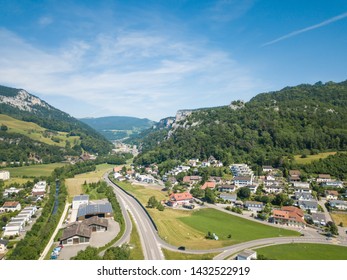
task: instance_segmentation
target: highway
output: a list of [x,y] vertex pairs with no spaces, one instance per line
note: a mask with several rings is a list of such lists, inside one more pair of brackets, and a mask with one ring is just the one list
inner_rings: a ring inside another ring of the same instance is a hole
[[[169,244],[160,238],[146,212],[133,197],[130,196],[122,190],[115,184],[108,179],[108,175],[104,175],[104,179],[114,190],[120,203],[126,210],[130,212],[133,217],[139,233],[143,251],[146,260],[162,260],[165,258],[160,248],[164,248],[182,253],[197,254],[220,253],[214,257],[214,260],[222,260],[227,258],[242,250],[273,245],[296,243],[338,244],[343,246],[347,246],[347,239],[340,236],[338,239],[328,240],[323,236],[317,233],[316,230],[308,228],[300,231],[306,235],[298,237],[280,237],[260,239],[250,241],[225,247],[206,250],[193,250],[187,249],[184,251],[179,250],[176,246]],[[120,245],[126,241],[126,237],[130,236],[131,230],[130,230],[116,243]],[[130,219],[128,214],[125,210],[125,219]],[[213,208],[218,208],[214,206]]]
[[[127,194],[116,185],[108,179],[108,175],[104,175],[104,180],[111,186],[112,186],[120,204],[131,214],[135,223],[137,227],[145,259],[148,260],[163,260],[164,256],[161,250],[161,246],[159,242],[158,243],[159,238],[155,229],[146,212],[135,199]],[[130,236],[131,230],[126,232],[122,237],[123,241],[129,236]],[[128,214],[126,211],[125,219],[131,222]],[[120,240],[116,243],[121,244]]]

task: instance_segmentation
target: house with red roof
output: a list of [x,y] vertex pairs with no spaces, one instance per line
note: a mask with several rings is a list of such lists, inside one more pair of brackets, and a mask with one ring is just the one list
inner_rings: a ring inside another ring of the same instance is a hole
[[202,190],[204,190],[208,188],[213,189],[216,187],[216,182],[214,181],[208,181],[204,183],[201,187]]
[[174,207],[174,206],[186,204],[190,203],[193,198],[193,197],[190,193],[186,192],[182,192],[184,193],[172,193],[170,196],[169,200],[167,204]]
[[306,224],[304,218],[304,213],[301,209],[294,206],[285,206],[278,210],[273,210],[273,219],[275,224],[288,225],[286,226],[304,227]]
[[17,201],[7,201],[3,204],[2,208],[4,211],[5,212],[9,212],[20,211],[21,209],[21,204]]

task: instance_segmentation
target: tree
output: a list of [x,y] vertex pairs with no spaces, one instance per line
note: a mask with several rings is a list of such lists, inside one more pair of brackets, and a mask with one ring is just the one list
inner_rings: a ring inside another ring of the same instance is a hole
[[158,203],[157,208],[159,211],[164,211],[165,207],[160,203]]
[[148,201],[147,206],[149,208],[156,208],[158,206],[158,202],[155,197],[156,196],[151,196]]
[[237,193],[237,196],[241,199],[248,199],[250,197],[251,193],[250,189],[247,187],[243,187],[239,189]]
[[0,130],[3,131],[7,131],[8,129],[9,128],[5,125],[3,123],[0,127]]
[[327,226],[326,230],[327,232],[332,234],[333,235],[339,235],[337,226],[331,221],[329,221],[328,223],[327,221],[326,228]]
[[123,246],[117,247],[112,247],[106,250],[106,251],[103,257],[104,260],[129,260],[130,256],[130,249],[128,245],[126,244],[121,245]]
[[205,193],[205,197],[204,197],[207,202],[210,203],[214,204],[216,200],[216,197],[214,193],[210,188],[206,188]]

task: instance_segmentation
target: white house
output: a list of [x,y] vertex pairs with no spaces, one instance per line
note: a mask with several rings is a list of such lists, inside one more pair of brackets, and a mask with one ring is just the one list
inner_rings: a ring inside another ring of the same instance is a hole
[[232,164],[230,168],[232,173],[234,176],[251,177],[253,180],[254,173],[251,169],[247,164]]
[[343,188],[343,182],[339,181],[326,181],[328,182],[323,182],[321,185],[321,186],[326,187],[332,187]]
[[262,211],[264,207],[264,204],[262,202],[252,201],[247,201],[244,203],[244,207],[248,209],[246,210],[257,212]]
[[319,183],[327,182],[332,181],[330,174],[319,174],[317,178],[316,177],[316,182]]
[[12,187],[8,189],[5,189],[3,195],[4,197],[8,197],[8,196],[13,194],[17,194],[23,189],[19,189]]
[[329,200],[336,200],[338,199],[338,195],[339,195],[337,191],[333,190],[326,190],[325,193],[326,199]]
[[3,234],[4,238],[6,236],[14,236],[19,235],[22,230],[23,230],[24,226],[22,223],[10,222],[5,227],[5,229]]
[[340,210],[347,210],[347,203],[346,201],[338,200],[330,200],[329,203],[331,207],[334,207]]
[[222,193],[218,196],[222,199],[226,201],[236,202],[237,198],[237,195],[234,193]]
[[89,203],[89,195],[77,195],[79,196],[74,196],[72,203],[72,209],[78,209],[80,205],[87,204]]
[[241,252],[237,255],[236,260],[253,260],[257,259],[257,252],[256,252],[252,250],[247,249]]
[[7,201],[3,204],[2,208],[3,208],[5,212],[9,212],[10,211],[12,212],[21,210],[21,204],[17,201]]
[[273,171],[273,167],[271,166],[262,166],[262,170],[264,173],[271,172]]
[[310,188],[310,184],[307,182],[296,181],[292,182],[292,183],[295,188],[297,187],[306,188]]
[[0,170],[0,180],[4,180],[2,181],[9,180],[10,178],[10,172],[5,170]]
[[248,185],[252,185],[253,182],[252,177],[238,176],[237,176],[232,179],[233,184],[239,187],[248,186]]
[[[283,192],[284,188],[284,186],[275,184],[271,184],[273,185],[265,185],[263,189],[264,189],[265,192],[270,193],[279,193]],[[276,182],[275,180],[274,182]]]

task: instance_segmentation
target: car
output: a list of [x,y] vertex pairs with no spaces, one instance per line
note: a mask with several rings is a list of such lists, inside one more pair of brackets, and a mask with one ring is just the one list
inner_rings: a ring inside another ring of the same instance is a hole
[[301,233],[300,236],[305,236],[305,234],[303,233]]
[[179,249],[177,250],[180,250],[184,251],[185,250],[185,246],[181,246],[177,248]]

